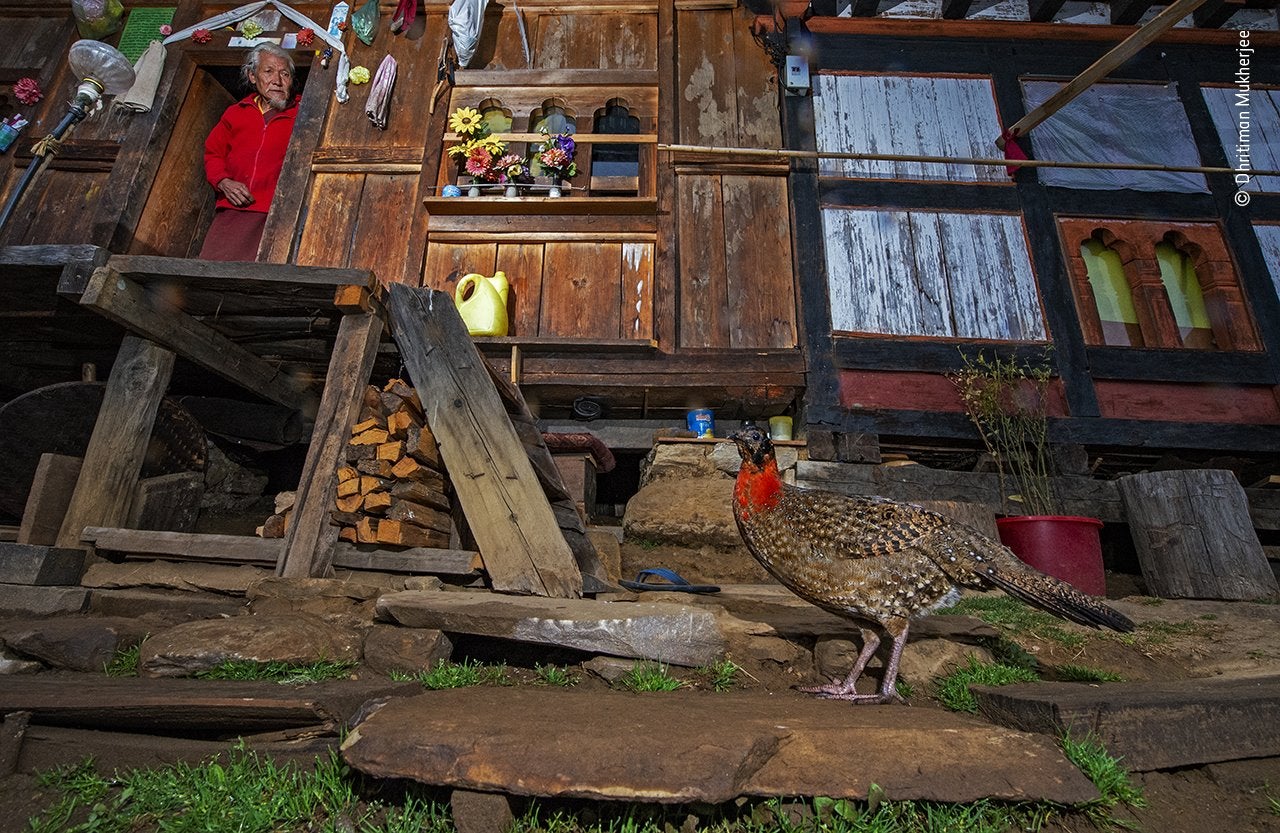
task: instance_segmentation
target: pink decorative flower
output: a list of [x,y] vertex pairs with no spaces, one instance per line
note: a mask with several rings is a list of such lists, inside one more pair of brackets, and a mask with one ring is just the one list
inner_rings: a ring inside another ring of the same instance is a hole
[[43,94],[37,82],[34,78],[26,77],[17,81],[13,86],[13,91],[15,96],[22,104],[29,105],[33,105],[39,102],[43,98]]
[[166,37],[172,34],[172,26],[169,24],[162,24],[159,28],[159,35]]
[[489,180],[493,175],[493,156],[485,147],[475,147],[468,153],[465,168],[468,173],[478,180]]
[[539,158],[542,165],[547,169],[556,170],[567,168],[570,162],[569,155],[562,149],[557,147],[546,150],[541,153]]
[[309,28],[303,28],[298,31],[296,38],[297,45],[300,47],[311,47],[314,41],[315,33],[313,29]]
[[198,44],[208,44],[212,39],[212,35],[210,31],[206,29],[197,29],[192,34],[192,40]]

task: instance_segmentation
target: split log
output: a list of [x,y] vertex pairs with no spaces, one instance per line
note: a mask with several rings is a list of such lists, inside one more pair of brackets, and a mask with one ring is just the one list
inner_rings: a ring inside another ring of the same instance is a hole
[[1153,594],[1160,597],[1248,600],[1273,596],[1280,590],[1253,527],[1244,491],[1232,472],[1224,470],[1187,470],[1143,473],[1118,479],[1144,579]]

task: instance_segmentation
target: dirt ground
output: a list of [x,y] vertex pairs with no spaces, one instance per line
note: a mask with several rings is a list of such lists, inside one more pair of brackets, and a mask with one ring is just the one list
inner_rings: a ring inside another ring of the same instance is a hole
[[[1143,596],[1140,578],[1113,573],[1107,577],[1113,604],[1139,625],[1136,636],[1128,639],[1063,623],[1063,629],[1086,638],[1070,648],[1053,639],[1031,634],[1005,634],[1038,659],[1046,678],[1053,678],[1052,668],[1069,663],[1114,672],[1128,681],[1150,681],[1220,676],[1280,675],[1280,604],[1266,603],[1161,600]],[[1118,818],[1147,833],[1261,833],[1280,829],[1280,758],[1267,758],[1135,775],[1133,781],[1145,791],[1147,807],[1118,811]],[[622,546],[622,575],[630,577],[645,567],[663,566],[677,571],[690,581],[741,584],[769,583],[768,577],[743,550],[708,547],[689,549],[628,543]],[[733,657],[744,668],[740,688],[772,697],[783,710],[788,697],[809,697],[794,690],[795,685],[817,681],[811,664],[762,655],[751,658]],[[27,819],[42,810],[50,799],[31,776],[19,775],[0,780],[0,833],[28,830]],[[1094,829],[1084,816],[1076,814],[1058,819],[1047,828],[1051,833],[1071,833]],[[506,657],[516,678],[529,673],[520,666],[548,659],[531,653],[528,657]],[[942,708],[926,691],[916,691],[910,705],[886,708]],[[677,674],[694,686],[708,686],[710,682],[691,671]],[[582,673],[582,688],[605,688],[602,681]],[[714,596],[699,602],[714,603]]]

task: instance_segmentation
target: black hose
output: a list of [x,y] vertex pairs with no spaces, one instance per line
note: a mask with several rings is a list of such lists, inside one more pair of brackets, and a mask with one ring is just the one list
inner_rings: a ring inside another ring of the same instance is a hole
[[[0,212],[0,233],[6,227],[11,215],[31,182],[47,161],[51,158],[52,154],[37,154],[31,161]],[[61,139],[68,129],[86,117],[88,110],[77,100],[47,138],[55,140]]]

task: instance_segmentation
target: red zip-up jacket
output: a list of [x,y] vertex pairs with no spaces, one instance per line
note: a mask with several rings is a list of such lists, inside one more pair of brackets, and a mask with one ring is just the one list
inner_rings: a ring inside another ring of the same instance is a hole
[[204,163],[207,181],[214,187],[226,177],[245,184],[251,191],[254,201],[247,206],[235,207],[219,191],[215,207],[266,213],[269,209],[281,171],[297,112],[299,97],[295,97],[283,111],[269,111],[271,118],[265,121],[255,102],[255,93],[228,107],[205,141]]

